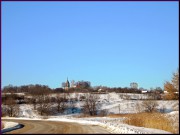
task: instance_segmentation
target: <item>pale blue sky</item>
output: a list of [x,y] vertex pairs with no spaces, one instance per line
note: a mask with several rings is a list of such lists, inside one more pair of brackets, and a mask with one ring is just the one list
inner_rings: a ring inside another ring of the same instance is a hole
[[129,87],[131,82],[137,82],[139,86],[148,89],[151,87],[163,87],[163,82],[171,80],[172,73],[176,71],[178,67],[179,50],[178,27],[178,2],[2,2],[2,62],[2,82],[1,87],[11,84],[16,86],[32,84],[38,84],[47,85],[52,88],[61,87],[61,83],[68,77],[70,81],[73,80],[78,81],[82,80],[91,82],[92,86],[101,85],[111,87]]

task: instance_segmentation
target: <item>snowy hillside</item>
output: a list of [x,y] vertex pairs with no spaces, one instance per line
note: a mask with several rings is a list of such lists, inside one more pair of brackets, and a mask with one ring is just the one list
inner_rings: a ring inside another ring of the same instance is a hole
[[[46,120],[65,121],[74,122],[78,122],[82,124],[95,124],[103,127],[109,130],[110,132],[115,133],[133,133],[137,134],[142,133],[170,133],[162,130],[152,129],[147,128],[131,126],[124,123],[123,122],[124,118],[123,117],[119,118],[99,117],[87,118],[78,118],[79,115],[81,115],[81,109],[84,101],[80,101],[80,96],[84,95],[82,94],[84,93],[71,93],[73,94],[69,94],[70,98],[74,98],[77,97],[79,101],[75,102],[75,107],[79,109],[77,110],[73,115],[69,107],[64,113],[49,116]],[[99,96],[99,100],[98,100],[100,104],[99,109],[99,111],[104,110],[106,110],[108,114],[117,114],[136,113],[138,112],[136,106],[138,104],[140,104],[144,101],[140,100],[133,100],[136,99],[145,99],[148,97],[144,94],[134,94],[110,93],[108,94],[100,94]],[[158,105],[157,109],[160,109],[158,110],[164,109],[168,118],[172,119],[175,119],[175,126],[178,126],[179,122],[179,102],[177,101],[169,101],[157,100]],[[28,104],[20,104],[20,109],[19,118],[24,119],[30,118],[33,119],[42,119],[42,117],[34,110],[32,105]],[[56,95],[51,95],[54,96]]]

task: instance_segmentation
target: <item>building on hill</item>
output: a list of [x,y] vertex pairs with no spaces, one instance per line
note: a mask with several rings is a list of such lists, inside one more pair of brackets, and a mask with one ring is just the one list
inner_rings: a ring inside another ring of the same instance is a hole
[[63,89],[68,90],[70,88],[70,84],[67,77],[67,80],[65,84],[65,88]]
[[76,88],[76,84],[74,80],[72,80],[71,83],[71,88]]

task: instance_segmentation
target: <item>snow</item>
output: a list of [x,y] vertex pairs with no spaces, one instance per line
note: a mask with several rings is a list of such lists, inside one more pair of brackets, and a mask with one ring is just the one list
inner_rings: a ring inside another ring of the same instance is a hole
[[3,130],[4,129],[5,129],[17,126],[19,124],[15,122],[11,122],[3,121],[2,123],[4,126]]
[[173,120],[173,125],[171,126],[176,127],[174,128],[178,131],[176,132],[179,133],[179,111],[172,111],[172,112],[165,114],[167,118],[171,120],[172,122]]
[[179,111],[173,111],[169,113],[167,114],[169,115],[179,115]]
[[[78,111],[74,114],[71,113],[70,109],[66,110],[64,114],[59,114],[51,116],[47,116],[49,117],[47,119],[43,119],[34,109],[32,105],[28,104],[21,104],[20,107],[20,111],[19,116],[20,117],[16,118],[5,117],[1,119],[20,119],[33,120],[54,121],[75,122],[81,124],[83,124],[98,125],[108,130],[109,132],[114,133],[123,133],[144,134],[155,134],[160,133],[164,134],[168,134],[171,133],[163,130],[149,128],[139,127],[134,126],[123,123],[124,118],[123,117],[119,118],[99,117],[87,118],[79,118],[75,117],[81,115],[80,111]],[[99,94],[99,100],[100,106],[99,111],[103,110],[107,110],[108,114],[117,114],[122,113],[120,114],[131,113],[137,113],[136,105],[141,103],[144,101],[140,100],[130,100],[126,98],[135,99],[146,99],[147,95],[146,94],[116,93],[112,92],[112,93],[103,94]],[[174,120],[175,121],[174,123],[176,127],[179,123],[179,101],[172,100],[172,101],[169,100],[165,101],[161,100],[157,100],[158,105],[157,109],[162,110],[160,109],[164,109],[167,117]],[[85,93],[71,93],[69,94],[70,98],[74,98],[77,97],[78,99]],[[83,105],[83,101],[79,102],[75,102],[75,107],[81,109],[82,105]],[[54,96],[56,95],[51,95]]]
[[21,106],[20,104],[20,109],[19,116],[22,117],[35,118],[39,117],[38,113],[34,110],[32,105],[26,104],[22,104]]

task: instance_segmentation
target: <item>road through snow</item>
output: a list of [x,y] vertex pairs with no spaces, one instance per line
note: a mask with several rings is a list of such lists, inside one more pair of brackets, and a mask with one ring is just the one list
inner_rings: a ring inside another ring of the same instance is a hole
[[107,130],[99,126],[95,125],[83,125],[75,123],[62,122],[54,121],[49,121],[31,120],[19,120],[11,119],[7,119],[3,121],[9,121],[16,122],[20,124],[23,124],[24,126],[23,128],[19,129],[10,132],[6,132],[9,134],[67,134],[71,133],[80,134],[88,134],[92,133],[103,134],[111,134]]

